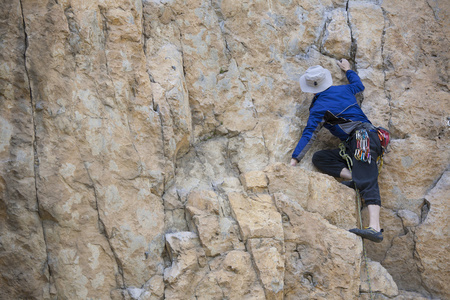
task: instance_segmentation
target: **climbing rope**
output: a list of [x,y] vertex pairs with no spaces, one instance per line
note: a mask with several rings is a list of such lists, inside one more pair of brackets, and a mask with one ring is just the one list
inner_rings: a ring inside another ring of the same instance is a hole
[[346,152],[346,148],[344,143],[342,141],[339,146],[340,147],[340,151],[339,153],[342,158],[346,160],[348,166],[351,173],[351,167],[352,169],[353,163],[352,159]]
[[376,163],[377,163],[378,169],[378,174],[382,173],[381,172],[381,169],[383,165],[383,156],[381,155],[379,156],[378,157]]
[[[339,146],[340,150],[339,153],[340,155],[347,163],[349,171],[352,172],[353,162],[351,157],[347,154],[345,145],[342,141]],[[371,282],[368,267],[368,265],[366,249],[364,243],[364,239],[363,241],[363,254],[365,263],[365,267],[368,281],[369,288],[370,300],[373,300],[373,295],[371,286]],[[362,204],[361,201],[361,197],[358,189],[355,184],[355,186],[357,207],[358,208],[359,224],[359,229],[362,229],[362,223],[361,208]],[[382,164],[382,158],[381,160],[381,166]],[[382,169],[379,169],[379,173],[380,171]],[[378,164],[378,160],[377,158],[377,162]],[[357,159],[356,155],[355,156]]]

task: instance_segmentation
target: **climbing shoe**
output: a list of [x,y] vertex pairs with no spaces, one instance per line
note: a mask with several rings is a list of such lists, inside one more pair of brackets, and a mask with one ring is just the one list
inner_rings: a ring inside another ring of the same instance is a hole
[[365,239],[367,239],[377,243],[379,243],[383,241],[383,234],[382,236],[383,229],[379,232],[374,229],[370,227],[365,227],[364,229],[360,229],[356,228],[349,230],[351,232]]
[[341,185],[342,184],[350,188],[355,189],[355,186],[353,180],[349,180],[351,181],[341,181]]

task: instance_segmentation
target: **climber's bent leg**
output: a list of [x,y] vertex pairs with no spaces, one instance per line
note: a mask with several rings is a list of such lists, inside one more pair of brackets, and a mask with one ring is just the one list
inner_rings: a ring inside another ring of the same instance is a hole
[[[334,177],[341,177],[341,173],[345,168],[350,173],[347,168],[345,160],[341,157],[339,153],[340,149],[330,149],[328,150],[323,150],[315,152],[312,159],[313,164],[321,171],[325,173]],[[347,179],[351,179],[351,173],[350,178],[342,177]]]

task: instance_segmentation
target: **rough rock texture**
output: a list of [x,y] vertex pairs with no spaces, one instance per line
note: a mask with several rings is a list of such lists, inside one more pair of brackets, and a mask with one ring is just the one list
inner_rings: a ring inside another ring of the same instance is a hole
[[[373,123],[390,129],[392,141],[379,179],[383,206],[380,214],[386,237],[381,244],[364,243],[370,260],[369,270],[375,299],[450,299],[449,222],[446,214],[449,206],[450,117],[449,66],[450,2],[442,0],[399,1],[307,0],[214,0],[210,1],[192,0],[0,0],[0,299],[369,299],[361,240],[347,231],[358,223],[354,192],[327,175],[320,174],[311,164],[311,155],[318,149],[336,147],[339,142],[323,129],[298,168],[286,165],[306,123],[312,95],[302,93],[297,80],[309,66],[320,64],[331,70],[335,85],[347,82],[335,61],[347,57],[367,88],[357,99]],[[367,209],[362,210],[363,218],[367,223]]]

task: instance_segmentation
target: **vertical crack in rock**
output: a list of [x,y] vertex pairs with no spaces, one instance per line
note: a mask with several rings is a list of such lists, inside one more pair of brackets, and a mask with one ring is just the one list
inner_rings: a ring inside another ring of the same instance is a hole
[[[107,52],[106,47],[107,49],[108,30],[107,19],[106,15],[105,8],[99,6],[100,14],[102,19],[103,27],[102,25],[103,35],[103,49],[105,57],[106,67],[106,73],[111,82],[113,88],[114,98],[115,103],[117,98],[116,94],[114,81],[110,73],[110,69],[109,65]],[[139,159],[139,167],[138,174],[131,178],[127,178],[128,180],[132,180],[140,176],[143,170],[143,166],[142,159],[135,145],[134,140],[134,134],[131,127],[128,114],[128,110],[127,109],[126,120],[128,128],[131,138],[131,143],[134,150],[137,154]],[[135,90],[132,86],[132,92],[135,96]],[[145,48],[143,45],[144,53],[145,55]]]
[[146,46],[145,29],[144,11],[144,4],[145,0],[142,0],[140,1],[141,5],[141,29],[142,27],[141,41],[144,53],[145,55],[146,51]]
[[[436,187],[437,185],[440,181],[446,172],[450,171],[450,163],[445,170],[436,178],[428,188],[426,194]],[[430,203],[427,201],[426,201],[428,204],[430,207]]]
[[268,291],[265,287],[263,280],[261,276],[261,272],[256,263],[255,258],[252,251],[249,251],[249,247],[250,239],[249,237],[245,246],[246,249],[244,250],[249,253],[250,253],[250,255],[252,267],[255,273],[257,282],[259,282],[264,291],[264,292],[266,299],[270,299],[272,298],[268,295]]
[[346,4],[347,21],[350,32],[351,41],[350,58],[351,62],[354,66],[355,71],[356,69],[356,60],[357,46],[357,42],[354,36],[353,30],[350,18],[349,8],[349,4],[350,0],[348,0]]
[[322,55],[330,57],[335,59],[337,58],[326,52],[324,48],[324,42],[323,40],[326,34],[327,27],[328,27],[332,20],[333,19],[325,15],[325,18],[323,26],[317,39],[315,43],[317,48]]
[[172,160],[167,157],[167,155],[165,147],[165,137],[164,126],[164,122],[162,114],[160,110],[160,108],[158,104],[157,103],[155,112],[156,112],[159,118],[160,122],[161,133],[162,145],[163,145],[162,147],[163,155],[164,157],[170,159],[168,160]]
[[424,270],[424,267],[418,251],[417,250],[418,237],[416,236],[415,229],[419,226],[425,221],[429,211],[430,207],[430,202],[424,199],[421,209],[420,221],[419,225],[416,226],[410,230],[411,234],[412,234],[413,248],[412,253],[419,275],[422,287],[429,292],[427,289],[426,284],[424,284],[424,281],[422,277],[422,274]]
[[435,3],[436,1],[436,6],[434,7],[430,4],[429,0],[424,1],[426,2],[426,3],[432,11],[436,22],[441,26],[443,26],[440,21],[441,21],[438,15],[439,11],[439,8],[436,0]]
[[64,10],[64,14],[65,16],[67,21],[68,27],[70,33],[69,37],[68,42],[72,49],[71,53],[73,57],[80,53],[80,42],[81,40],[80,35],[80,31],[79,26],[76,21],[75,22],[73,9],[70,5]]
[[420,223],[423,223],[426,219],[430,209],[430,202],[426,200],[424,200],[424,201],[421,208],[421,214]]
[[[225,28],[225,19],[222,12],[219,4],[215,1],[213,2],[211,1],[210,5],[211,5],[216,16],[223,41],[225,46],[228,62],[230,64],[233,59],[233,55],[232,51],[229,46],[227,38],[227,33],[224,28]],[[243,78],[239,65],[238,61],[234,59],[239,74],[238,79],[242,84],[245,88],[244,95],[249,93],[249,88],[247,82]],[[254,99],[250,96],[253,106],[253,110],[255,114],[255,118],[258,119],[258,112],[254,103]],[[243,46],[247,49],[243,42],[241,42]],[[257,121],[255,127],[256,127],[258,123]]]
[[[142,1],[142,29],[143,27],[142,34],[142,46],[146,62],[147,64],[147,36],[149,36],[151,35],[146,32],[145,22],[146,18],[144,12],[144,1]],[[147,73],[149,77],[149,79],[151,83],[155,83],[155,81],[149,69],[147,67]],[[151,109],[156,112],[157,109],[154,100],[153,91],[152,94],[152,105]]]
[[203,170],[203,174],[207,174],[207,167],[204,161],[199,153],[198,149],[197,148],[195,144],[193,147],[194,154],[195,152],[195,157],[199,162],[201,165]]
[[[428,292],[428,296],[431,296],[432,294],[425,283],[423,277],[423,273],[425,269],[423,265],[422,260],[417,249],[417,245],[418,239],[414,231],[411,231],[411,232],[413,236],[413,251],[412,249],[413,258],[415,262],[420,280],[420,284],[422,288],[426,290]],[[425,202],[427,202],[426,199]],[[423,222],[423,221],[424,220],[420,221]]]
[[114,102],[114,104],[118,105],[117,104],[117,98],[115,88],[115,84],[113,79],[110,73],[110,69],[108,60],[107,49],[106,51],[107,46],[108,30],[107,19],[106,15],[105,8],[99,6],[100,15],[102,20],[103,26],[102,25],[103,37],[103,51],[105,58],[106,73],[111,82],[113,88],[114,98],[113,96]]
[[221,285],[220,284],[219,280],[217,279],[219,278],[215,278],[215,281],[217,285],[220,289],[222,293],[222,299],[226,299],[227,297],[227,296],[224,291]]
[[261,133],[263,144],[265,151],[265,152],[267,156],[267,165],[269,165],[270,161],[270,152],[268,148],[267,147],[266,141],[263,128],[261,128]]
[[238,164],[233,164],[231,151],[230,148],[230,139],[227,139],[226,145],[225,156],[225,160],[227,168],[231,170],[235,177],[239,178],[240,174],[240,171],[237,165]]
[[[183,81],[186,82],[186,73],[185,56],[183,46],[183,35],[179,25],[176,23],[179,34],[180,50],[179,49],[181,56],[181,63],[183,70]],[[186,92],[191,116],[191,120],[194,120],[193,112],[192,110],[189,92],[189,90],[186,86]],[[194,121],[191,122],[191,127],[190,129],[192,134],[192,138],[190,142],[189,143],[189,147],[191,147],[193,142],[191,142],[195,139],[194,134],[195,130],[194,129]],[[175,175],[176,173],[176,157],[174,157],[174,165]]]
[[95,204],[95,208],[97,211],[98,224],[100,232],[100,233],[104,235],[113,254],[116,262],[121,279],[120,287],[118,288],[125,288],[125,280],[123,272],[123,268],[122,263],[115,250],[114,247],[111,242],[110,237],[107,232],[106,227],[102,219],[101,219],[98,201],[98,195],[95,183],[91,177],[89,169],[87,165],[87,162],[83,162],[86,172],[91,183],[92,188],[94,192]]
[[[350,32],[351,41],[350,56],[350,62],[352,65],[352,69],[356,71],[357,73],[357,66],[356,57],[358,45],[357,46],[357,41],[354,35],[352,25],[350,18],[349,6],[350,0],[348,0],[346,4],[347,22]],[[361,106],[364,100],[364,95],[361,91],[360,93],[356,94],[356,98],[359,105]]]
[[[46,232],[42,215],[38,192],[39,161],[37,141],[37,127],[35,117],[36,112],[32,89],[30,72],[27,65],[27,52],[29,47],[27,30],[23,6],[22,0],[19,0],[20,7],[22,19],[22,23],[24,35],[24,47],[23,56],[24,66],[26,78],[28,84],[28,88],[30,96],[31,114],[32,123],[33,129],[33,134],[32,138],[34,161],[34,185],[37,208],[37,212],[41,222],[44,244],[45,242],[46,256],[46,260],[45,264],[49,274],[48,283],[49,294],[51,294],[51,288],[53,280],[53,275],[52,270],[49,263],[50,259],[50,255],[48,247]],[[56,284],[54,287],[56,288]]]
[[129,132],[131,137],[130,136],[132,146],[137,155],[139,160],[138,173],[134,176],[130,178],[127,178],[127,180],[132,180],[137,178],[140,177],[143,171],[143,164],[141,156],[135,144],[134,140],[136,135],[132,129],[131,126],[129,118],[127,113],[126,118],[127,116],[127,124]]
[[391,101],[392,99],[386,85],[387,81],[387,67],[388,69],[387,63],[386,63],[389,58],[385,56],[384,47],[385,47],[386,39],[386,30],[388,26],[389,20],[387,16],[387,13],[383,7],[381,7],[383,13],[384,21],[384,26],[381,39],[381,55],[382,61],[383,83],[383,89],[386,97],[388,101],[389,109],[389,116],[388,127],[389,129],[391,123],[392,117],[392,105]]

